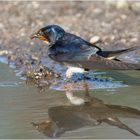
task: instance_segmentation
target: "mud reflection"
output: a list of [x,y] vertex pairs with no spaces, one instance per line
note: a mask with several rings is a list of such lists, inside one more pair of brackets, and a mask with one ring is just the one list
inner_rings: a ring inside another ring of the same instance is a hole
[[91,102],[84,105],[78,106],[69,105],[65,106],[59,106],[53,107],[48,110],[49,117],[50,118],[45,121],[40,123],[34,123],[33,121],[33,126],[34,126],[41,132],[47,136],[53,138],[59,137],[60,136],[67,131],[71,131],[74,130],[87,126],[94,126],[99,125],[103,122],[117,127],[121,129],[124,129],[128,131],[137,136],[140,136],[137,132],[129,127],[125,124],[119,120],[119,117],[129,118],[133,118],[140,119],[140,111],[136,109],[130,107],[117,105],[104,104],[103,101],[100,100],[96,98],[92,98],[92,100]]

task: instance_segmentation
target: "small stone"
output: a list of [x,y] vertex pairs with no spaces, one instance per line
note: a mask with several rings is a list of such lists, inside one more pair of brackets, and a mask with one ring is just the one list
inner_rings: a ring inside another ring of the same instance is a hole
[[54,74],[52,73],[51,71],[49,74],[50,76]]
[[56,75],[55,73],[55,77],[58,78],[61,76],[57,74]]
[[0,29],[4,28],[4,23],[3,25],[0,21]]
[[140,2],[135,2],[133,3],[134,7],[135,8],[140,8]]
[[49,73],[50,72],[46,71],[46,74],[49,75]]
[[121,14],[121,19],[125,20],[126,18],[127,20],[127,16],[123,14],[122,16]]
[[98,13],[98,14],[102,12],[102,9],[96,8],[94,9],[94,13]]
[[80,13],[77,13],[75,16],[78,18],[82,16]]
[[106,0],[105,3],[107,5],[114,5],[114,1],[112,0]]
[[34,45],[34,42],[32,41],[31,40],[30,45]]
[[38,76],[42,76],[42,73],[38,73]]
[[37,56],[33,55],[31,56],[32,60],[36,60],[35,61],[39,60],[39,58]]
[[17,58],[17,56],[15,55],[12,55],[8,56],[8,59],[11,61],[15,61]]
[[46,14],[47,12],[46,8],[45,10],[44,8],[42,11],[42,14]]
[[8,51],[6,50],[2,50],[1,52],[0,50],[0,55],[7,55],[8,53]]
[[33,3],[32,1],[33,8],[35,9],[39,8],[39,3],[34,1]]
[[94,44],[100,41],[100,37],[99,36],[95,36],[91,38],[90,41],[91,44]]
[[126,43],[126,39],[121,39],[122,44],[123,43]]
[[34,74],[35,76],[39,74],[35,72]]
[[116,6],[118,9],[128,7],[128,3],[127,0],[121,0],[117,2]]
[[129,41],[133,42],[137,42],[139,40],[137,38],[133,38]]
[[35,76],[36,80],[37,79],[41,78],[39,76]]
[[115,37],[113,34],[110,38],[112,42],[115,38]]
[[120,18],[116,18],[115,20],[118,24],[119,22],[120,24],[121,20]]
[[26,36],[27,35],[23,32],[19,35],[22,37]]

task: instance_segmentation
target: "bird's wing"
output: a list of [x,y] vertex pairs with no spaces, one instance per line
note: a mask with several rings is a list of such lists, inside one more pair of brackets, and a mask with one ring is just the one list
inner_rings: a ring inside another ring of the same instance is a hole
[[80,61],[85,60],[98,52],[99,50],[98,48],[89,46],[85,44],[76,44],[75,41],[72,45],[72,42],[70,45],[64,46],[57,45],[56,47],[50,47],[49,50],[49,54],[48,52],[49,57],[50,57],[54,60],[59,62],[72,61]]
[[[56,53],[53,56],[51,53],[52,57],[50,57],[56,61],[61,62],[75,66],[76,66],[88,69],[94,69],[111,70],[136,70],[140,69],[140,64],[135,64],[127,63],[119,61],[113,60],[108,59],[108,57],[106,59],[104,56],[100,55],[101,50],[96,47],[90,46],[90,45],[85,43],[85,44],[77,42],[73,42],[68,45],[64,47],[65,46],[56,47],[54,52],[54,50],[51,51]],[[134,47],[133,49],[123,50],[115,52],[111,52],[107,54],[111,56],[111,54],[117,55],[115,54],[121,54],[122,52],[126,52],[134,50]],[[53,49],[53,47],[52,47],[49,49]]]
[[118,56],[123,54],[126,53],[139,49],[140,49],[140,47],[136,46],[134,47],[125,49],[113,51],[104,51],[100,50],[98,53],[98,55],[102,56],[109,59],[114,59]]
[[86,58],[82,60],[78,60],[72,59],[68,61],[67,62],[67,63],[72,64],[76,66],[78,66],[82,68],[90,69],[95,70],[95,69],[108,70],[140,70],[140,64],[134,64],[118,61],[114,60],[110,60],[101,56],[100,56],[96,54],[97,55],[94,55],[88,58]]
[[126,52],[132,51],[137,49],[137,47],[127,49],[118,51],[110,51],[106,57],[100,55],[101,50],[100,50],[97,48],[91,47],[87,45],[81,45],[81,47],[80,51],[77,51],[77,53],[72,55],[71,59],[68,60],[68,63],[70,63],[83,68],[90,69],[94,69],[111,70],[139,70],[140,68],[140,64],[134,64],[118,61],[111,59],[109,59],[110,57],[114,55],[114,56],[119,55]]

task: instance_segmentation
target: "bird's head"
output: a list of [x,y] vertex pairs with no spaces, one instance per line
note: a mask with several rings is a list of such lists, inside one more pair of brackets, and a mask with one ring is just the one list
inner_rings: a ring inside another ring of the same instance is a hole
[[49,45],[53,45],[54,44],[61,38],[62,38],[65,33],[64,29],[57,25],[50,25],[46,26],[40,29],[35,33],[31,35],[31,39],[37,38],[43,41]]

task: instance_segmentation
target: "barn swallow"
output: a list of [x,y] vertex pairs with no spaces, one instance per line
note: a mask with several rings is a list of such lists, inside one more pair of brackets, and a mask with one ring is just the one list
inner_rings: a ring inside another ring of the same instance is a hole
[[[135,64],[123,62],[117,59],[117,56],[121,55],[121,54],[136,50],[139,47],[136,47],[125,49],[114,51],[104,51],[100,48],[93,44],[92,44],[78,36],[75,35],[67,32],[64,29],[57,25],[49,25],[40,29],[35,33],[31,35],[31,39],[37,38],[45,42],[49,47],[48,52],[48,56],[55,61],[65,65],[70,66],[66,73],[66,77],[69,78],[69,75],[72,75],[76,73],[80,73],[84,74],[85,70],[114,70],[140,70],[140,64]],[[65,86],[66,91],[66,95],[70,102],[75,105],[82,105],[88,102],[90,102],[90,96],[88,90],[88,85],[84,80],[83,85],[86,100],[84,100],[80,98],[79,99],[72,96],[70,91],[73,88],[68,85]],[[77,68],[79,69],[76,68],[76,72],[74,67],[79,67]],[[69,72],[70,70],[71,74]]]
[[100,48],[93,44],[92,44],[78,36],[75,35],[67,32],[64,29],[57,25],[49,25],[47,26],[42,28],[31,36],[31,39],[36,38],[37,38],[43,41],[49,45],[48,54],[49,57],[55,61],[72,66],[90,70],[96,70],[94,69],[103,70],[140,70],[140,64],[135,64],[123,62],[115,58],[118,56],[124,53],[125,53],[136,50],[138,48],[136,47],[125,49],[114,51],[104,51]]

